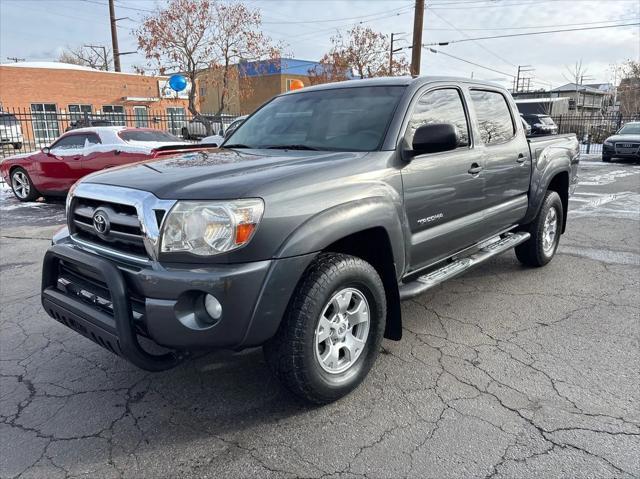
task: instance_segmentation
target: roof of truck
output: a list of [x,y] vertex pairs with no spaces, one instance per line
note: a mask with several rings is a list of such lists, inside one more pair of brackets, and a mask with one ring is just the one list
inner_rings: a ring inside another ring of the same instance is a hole
[[407,86],[413,84],[423,84],[437,82],[447,82],[466,83],[481,84],[501,88],[503,87],[495,83],[467,78],[451,76],[419,76],[417,77],[405,76],[399,77],[381,77],[350,80],[316,85],[285,93],[288,94],[294,94],[298,92],[305,91],[358,87],[377,86]]

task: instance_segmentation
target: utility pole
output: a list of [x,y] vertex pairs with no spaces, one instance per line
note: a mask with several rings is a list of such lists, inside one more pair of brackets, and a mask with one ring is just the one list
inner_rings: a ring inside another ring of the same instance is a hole
[[527,78],[523,78],[522,73],[536,71],[531,65],[518,65],[516,80],[515,84],[514,93],[519,93],[521,86],[521,82],[523,91],[525,86]]
[[390,49],[389,70],[389,76],[393,76],[393,54],[402,50],[402,48],[398,48],[394,49],[394,36],[404,34],[404,32],[397,32],[395,33],[391,33],[390,40]]
[[423,21],[424,13],[424,0],[416,0],[415,4],[413,34],[412,50],[411,73],[412,76],[419,76],[420,71],[422,40]]
[[11,60],[15,62],[16,63],[20,62],[25,61],[25,58],[13,57],[7,57],[8,60]]
[[109,6],[110,22],[111,30],[112,44],[114,67],[115,72],[121,72],[120,61],[120,57],[118,43],[117,32],[117,28],[115,14],[114,0],[109,0]]

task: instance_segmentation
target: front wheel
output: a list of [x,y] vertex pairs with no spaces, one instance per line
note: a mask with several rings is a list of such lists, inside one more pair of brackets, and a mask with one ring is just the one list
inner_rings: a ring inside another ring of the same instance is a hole
[[18,150],[22,148],[23,144],[20,142],[15,142],[17,143],[13,143],[12,145],[14,149],[14,150]]
[[515,251],[518,260],[522,263],[529,266],[538,267],[546,265],[552,259],[556,252],[559,242],[564,217],[563,204],[557,192],[553,191],[547,191],[544,198],[543,203],[535,219],[528,225],[526,230],[531,234],[530,239],[520,245],[516,246]]
[[602,156],[602,161],[605,162],[611,162],[611,156],[605,155]]
[[296,289],[276,335],[264,347],[265,356],[269,366],[285,387],[303,399],[316,404],[322,404],[334,401],[354,390],[366,376],[377,358],[385,326],[386,310],[386,299],[383,284],[377,272],[370,264],[359,258],[342,254],[322,253],[308,268]]
[[27,172],[22,168],[17,167],[12,171],[10,177],[12,190],[17,199],[24,202],[33,201],[41,195],[36,189],[31,180]]

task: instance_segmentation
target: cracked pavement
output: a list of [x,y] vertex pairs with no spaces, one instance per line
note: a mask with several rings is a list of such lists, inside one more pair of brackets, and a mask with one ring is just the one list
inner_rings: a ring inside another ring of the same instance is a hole
[[0,205],[0,478],[150,477],[311,477],[326,478],[391,477],[450,478],[467,477],[640,477],[640,165],[591,162],[581,164],[581,184],[571,203],[568,229],[555,259],[545,269],[522,268],[511,251],[403,305],[404,335],[402,342],[384,341],[379,360],[364,383],[348,397],[325,407],[308,407],[295,400],[270,376],[259,349],[236,353],[221,351],[198,357],[167,373],[145,373],[47,317],[39,304],[40,261],[61,218],[62,204],[23,206],[6,197]]

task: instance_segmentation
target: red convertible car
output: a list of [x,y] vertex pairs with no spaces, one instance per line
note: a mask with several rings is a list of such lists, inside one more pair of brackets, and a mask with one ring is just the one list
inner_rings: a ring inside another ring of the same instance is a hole
[[21,201],[32,201],[41,196],[63,196],[78,179],[90,173],[107,168],[172,154],[178,151],[203,149],[201,146],[186,143],[169,133],[158,130],[142,128],[132,128],[112,126],[75,129],[64,134],[48,147],[36,152],[17,155],[6,158],[0,164],[0,174],[11,187],[16,197]]

